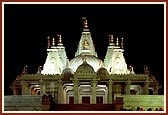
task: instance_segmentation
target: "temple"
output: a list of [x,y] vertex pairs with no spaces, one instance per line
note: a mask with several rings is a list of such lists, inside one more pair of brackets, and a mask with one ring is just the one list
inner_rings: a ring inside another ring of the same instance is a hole
[[[123,54],[124,50],[123,41],[124,43],[124,38],[120,38],[109,35],[109,43],[106,54],[104,60],[99,59],[96,50],[95,52],[94,42],[91,35],[86,17],[83,17],[83,29],[82,34],[73,59],[68,59],[62,37],[61,35],[58,35],[58,40],[57,44],[54,37],[47,37],[48,41],[47,54],[46,60],[43,66],[39,66],[36,74],[31,74],[27,73],[28,66],[27,65],[24,67],[22,72],[10,86],[13,91],[13,95],[20,95],[33,96],[37,95],[42,96],[48,93],[52,95],[56,104],[99,104],[97,103],[106,104],[110,104],[114,103],[117,97],[123,97],[125,101],[125,107],[130,107],[126,99],[128,100],[128,96],[132,98],[131,96],[135,96],[135,101],[139,95],[139,97],[153,95],[157,96],[159,88],[161,88],[158,82],[155,78],[149,71],[147,66],[144,66],[144,73],[140,74],[135,74],[133,67],[127,64]],[[160,107],[160,105],[157,106]]]

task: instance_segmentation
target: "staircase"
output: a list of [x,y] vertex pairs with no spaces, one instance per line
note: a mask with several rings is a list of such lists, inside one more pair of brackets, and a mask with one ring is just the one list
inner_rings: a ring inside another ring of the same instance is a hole
[[56,104],[54,110],[55,111],[114,111],[115,109],[115,105],[113,104]]

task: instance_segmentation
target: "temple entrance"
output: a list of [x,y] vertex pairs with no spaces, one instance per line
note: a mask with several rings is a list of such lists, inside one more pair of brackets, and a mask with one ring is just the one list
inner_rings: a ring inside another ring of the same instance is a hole
[[85,104],[90,104],[90,97],[82,97],[82,103]]
[[103,104],[103,97],[101,96],[97,96],[96,99],[96,103],[99,104]]
[[74,97],[69,97],[69,104],[74,104]]

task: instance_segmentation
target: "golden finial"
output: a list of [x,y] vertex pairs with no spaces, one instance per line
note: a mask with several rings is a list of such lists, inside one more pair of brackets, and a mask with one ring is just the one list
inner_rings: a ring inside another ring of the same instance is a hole
[[59,39],[58,37],[58,44],[62,44],[62,40],[61,35],[58,35]]
[[118,47],[119,43],[118,37],[117,36],[116,46],[117,45]]
[[86,17],[81,18],[83,19],[84,28],[87,29],[88,27],[87,23],[88,25]]
[[52,46],[55,46],[55,38],[53,36],[52,42]]
[[83,49],[87,49],[87,48],[89,44],[87,40],[84,40],[83,45]]
[[109,43],[113,43],[113,35],[109,35]]
[[84,29],[88,29],[88,23],[86,17],[82,17],[83,21]]
[[48,43],[48,48],[50,48],[50,37],[47,37]]
[[84,22],[84,26],[87,30],[88,26],[87,24],[88,24],[86,19]]
[[125,38],[121,38],[121,47],[123,50],[123,39]]

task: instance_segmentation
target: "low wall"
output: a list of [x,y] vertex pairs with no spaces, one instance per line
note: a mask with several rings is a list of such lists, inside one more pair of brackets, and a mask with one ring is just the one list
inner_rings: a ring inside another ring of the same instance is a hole
[[164,95],[115,95],[115,97],[123,97],[124,104],[123,107],[127,109],[132,109],[136,110],[137,107],[141,107],[145,109],[143,110],[147,110],[149,107],[153,109],[151,110],[155,110],[155,108],[160,108],[160,107],[164,108]]
[[35,96],[19,95],[15,96],[11,95],[13,96],[4,96],[4,111],[41,111],[41,96]]

